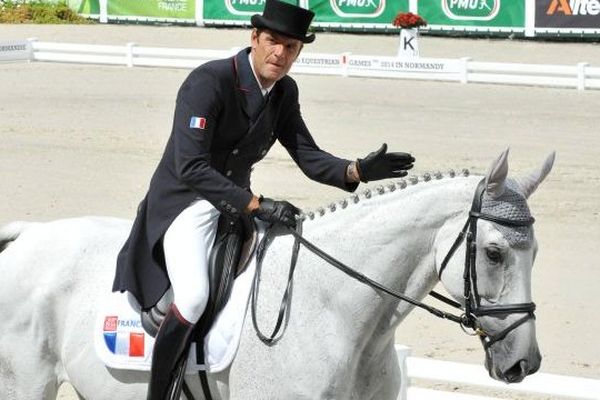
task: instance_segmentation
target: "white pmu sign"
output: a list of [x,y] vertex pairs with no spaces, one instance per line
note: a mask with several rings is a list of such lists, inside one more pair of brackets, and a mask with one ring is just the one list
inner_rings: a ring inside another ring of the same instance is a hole
[[32,60],[33,56],[32,48],[30,42],[26,40],[20,41],[0,41],[0,61],[27,61]]

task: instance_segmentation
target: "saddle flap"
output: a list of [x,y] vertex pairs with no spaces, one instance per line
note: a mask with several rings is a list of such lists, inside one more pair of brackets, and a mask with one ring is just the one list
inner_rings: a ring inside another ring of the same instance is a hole
[[209,303],[200,322],[206,332],[209,328],[212,322],[229,298],[233,284],[234,279],[246,269],[256,244],[257,233],[252,218],[231,219],[222,215],[219,221],[219,225],[214,246],[211,252],[209,267],[209,280],[210,294]]
[[255,224],[254,220],[251,220],[251,232],[248,234],[247,232],[246,238],[243,243],[240,256],[237,264],[235,276],[236,278],[242,273],[246,270],[251,260],[255,253],[256,248],[258,244],[258,231]]

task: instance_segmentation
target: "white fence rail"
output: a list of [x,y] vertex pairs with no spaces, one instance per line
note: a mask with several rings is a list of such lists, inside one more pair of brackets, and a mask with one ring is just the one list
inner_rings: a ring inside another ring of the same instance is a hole
[[[320,54],[303,52],[291,70],[296,73],[336,75],[350,77],[370,77],[400,79],[411,79],[504,84],[529,85],[584,89],[600,89],[600,67],[592,67],[584,62],[573,65],[555,65],[477,62],[467,58],[458,59],[404,58],[347,54]],[[129,43],[124,46],[115,46],[45,42],[30,39],[33,61],[80,63],[150,67],[187,68],[191,69],[208,61],[233,55],[239,49],[223,50],[213,50],[149,47],[138,46],[134,43]]]
[[404,346],[397,345],[396,350],[398,355],[402,377],[402,387],[398,400],[498,400],[499,398],[428,389],[411,386],[411,378],[427,380],[431,382],[459,384],[513,393],[543,395],[573,399],[600,400],[600,380],[543,373],[537,373],[526,378],[523,382],[516,384],[507,384],[491,379],[483,366],[415,357],[410,356],[410,349]]

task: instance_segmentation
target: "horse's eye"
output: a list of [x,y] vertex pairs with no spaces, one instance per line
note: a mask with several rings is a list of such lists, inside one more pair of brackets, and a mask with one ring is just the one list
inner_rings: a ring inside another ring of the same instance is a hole
[[502,261],[502,253],[496,248],[487,248],[486,251],[486,255],[489,260],[493,263],[501,263]]

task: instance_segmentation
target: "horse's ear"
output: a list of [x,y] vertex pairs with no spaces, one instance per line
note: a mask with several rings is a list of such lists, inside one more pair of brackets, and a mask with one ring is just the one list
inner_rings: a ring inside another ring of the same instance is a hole
[[549,154],[541,167],[524,177],[520,177],[515,179],[523,193],[527,199],[536,189],[543,180],[544,180],[551,170],[555,159],[556,153],[555,151]]
[[505,189],[505,183],[508,173],[508,164],[507,157],[508,159],[509,148],[507,148],[498,158],[495,162],[492,163],[486,177],[486,191],[489,196],[494,199],[502,195]]

